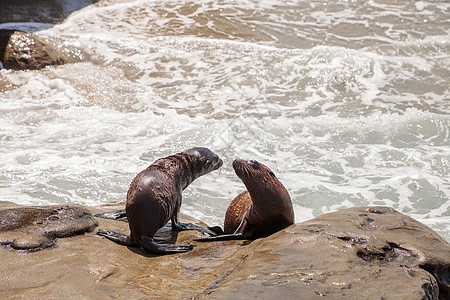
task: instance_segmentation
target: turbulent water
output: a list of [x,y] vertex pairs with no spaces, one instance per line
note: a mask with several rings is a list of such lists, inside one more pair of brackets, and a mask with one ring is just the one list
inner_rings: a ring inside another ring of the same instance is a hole
[[[351,1],[260,1],[104,0],[88,5],[90,1],[80,0],[73,12],[55,26],[34,17],[29,22],[0,24],[0,28],[23,27],[56,45],[70,58],[71,63],[38,71],[0,70],[0,199],[28,205],[67,203],[91,205],[124,201],[131,178],[156,159],[195,146],[205,146],[218,153],[225,162],[222,168],[197,180],[184,191],[182,211],[213,225],[221,225],[228,202],[245,188],[230,166],[234,158],[255,159],[269,166],[290,192],[298,222],[329,212],[352,206],[381,205],[390,206],[425,223],[450,241],[450,3],[446,1],[397,1],[393,0]],[[71,1],[61,1],[63,12]]]

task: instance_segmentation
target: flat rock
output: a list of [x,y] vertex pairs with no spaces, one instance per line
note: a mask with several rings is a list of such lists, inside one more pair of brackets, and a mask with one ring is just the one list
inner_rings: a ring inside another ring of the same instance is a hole
[[[136,248],[118,245],[93,232],[58,240],[58,248],[30,253],[19,253],[5,247],[0,247],[0,254],[3,258],[0,263],[0,298],[20,297],[27,298],[78,298],[103,299],[107,298],[222,299],[318,298],[325,296],[330,299],[448,299],[450,278],[450,246],[436,233],[424,225],[390,208],[384,207],[363,207],[347,209],[324,215],[306,222],[293,225],[269,237],[250,242],[230,241],[203,243],[197,242],[193,251],[174,255],[157,256]],[[166,226],[157,233],[160,243],[193,243],[193,239],[203,236],[198,231],[173,232]],[[99,228],[113,230],[129,234],[128,223],[98,218]],[[93,214],[122,209],[123,205],[89,208]],[[180,220],[204,226],[204,224],[182,214]]]
[[77,206],[69,206],[21,207],[8,208],[0,210],[0,244],[8,246],[16,250],[31,251],[35,251],[55,246],[55,238],[68,237],[81,234],[92,231],[98,224],[98,223],[87,209]]

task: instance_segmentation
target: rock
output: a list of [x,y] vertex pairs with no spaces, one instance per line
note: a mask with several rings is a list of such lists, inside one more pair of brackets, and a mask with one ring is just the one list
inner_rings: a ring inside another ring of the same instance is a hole
[[[25,298],[166,298],[237,299],[300,298],[305,299],[326,296],[330,299],[340,298],[351,299],[448,299],[449,283],[450,245],[426,226],[392,209],[384,207],[348,209],[325,215],[303,223],[293,225],[269,237],[250,242],[232,241],[200,243],[190,252],[172,255],[156,256],[137,248],[121,246],[91,232],[86,234],[58,240],[58,247],[50,250],[23,254],[0,246],[0,298],[20,297]],[[203,236],[197,231],[172,232],[168,226],[157,232],[161,242],[192,243],[193,239]],[[98,218],[99,228],[105,228],[129,234],[128,223]],[[124,208],[120,205],[88,209],[94,214]],[[205,225],[181,214],[181,221],[194,223],[201,226]]]
[[13,23],[23,22],[46,23],[52,23],[54,24],[63,20],[73,12],[98,1],[99,0],[38,0],[40,1],[32,0],[1,0],[0,11],[0,23],[8,23],[15,22]]
[[55,22],[62,20],[62,8],[60,4],[53,0],[40,0],[39,4],[32,0],[22,0],[19,2],[15,0],[2,0],[2,4],[0,7],[0,23],[19,22],[37,22],[44,23]]
[[265,239],[258,241],[246,258],[217,287],[203,293],[202,298],[210,296],[215,299],[246,298],[272,298],[276,297],[289,298],[311,298],[319,296],[326,296],[330,298],[355,299],[450,299],[450,245],[431,229],[409,217],[387,207],[363,207],[347,209],[324,215],[303,223],[294,225]]
[[69,237],[91,231],[99,224],[87,209],[76,206],[46,206],[44,207],[19,207],[0,210],[0,244],[9,246],[16,250],[35,251],[55,246],[55,238]]
[[43,68],[49,65],[60,65],[66,63],[66,59],[63,54],[54,47],[48,43],[39,38],[34,34],[11,30],[0,30],[0,61],[5,69],[23,70],[28,69],[35,70]]

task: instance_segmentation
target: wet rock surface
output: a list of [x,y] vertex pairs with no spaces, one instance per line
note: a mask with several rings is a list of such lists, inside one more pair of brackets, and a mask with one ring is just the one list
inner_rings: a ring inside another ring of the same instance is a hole
[[61,65],[66,63],[66,59],[62,53],[58,49],[47,42],[36,36],[34,34],[11,30],[0,30],[0,61],[5,69],[24,70],[28,69],[35,70],[43,68],[50,65]]
[[[428,227],[392,209],[384,207],[362,207],[343,210],[294,225],[269,237],[250,242],[234,241],[199,243],[191,252],[172,255],[158,256],[146,253],[140,249],[118,245],[92,232],[86,234],[58,240],[58,248],[30,253],[19,253],[5,247],[0,247],[0,254],[5,258],[0,261],[0,298],[8,297],[91,298],[159,298],[238,299],[298,298],[307,299],[320,297],[354,299],[448,299],[450,254],[450,245]],[[193,239],[203,236],[197,231],[172,232],[169,227],[164,227],[157,234],[161,243],[192,243]],[[107,228],[129,234],[128,223],[98,218],[99,228]],[[94,214],[124,208],[120,205],[88,209]],[[182,222],[191,222],[201,226],[206,225],[182,214]]]

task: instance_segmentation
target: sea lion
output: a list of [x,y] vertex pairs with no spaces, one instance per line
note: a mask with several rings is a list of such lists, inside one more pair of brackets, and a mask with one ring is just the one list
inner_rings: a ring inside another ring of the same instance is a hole
[[294,223],[294,213],[291,199],[287,190],[268,167],[254,160],[247,161],[245,160],[237,159],[233,161],[233,167],[237,175],[243,182],[247,189],[232,200],[226,212],[224,224],[224,231],[223,235],[217,227],[210,227],[219,235],[194,240],[198,241],[211,241],[241,239],[256,239],[262,237],[266,237]]
[[192,250],[194,245],[179,244],[175,245],[161,245],[154,242],[153,238],[158,229],[164,226],[171,219],[172,230],[195,230],[212,235],[216,234],[207,229],[188,223],[179,223],[178,216],[182,201],[182,191],[197,178],[221,167],[223,162],[217,155],[207,148],[196,147],[174,155],[159,159],[138,174],[132,181],[127,194],[126,209],[126,214],[131,232],[130,236],[110,230],[99,230],[97,234],[104,236],[113,241],[123,245],[132,246],[139,246],[151,252],[158,253],[173,253],[186,252]]

